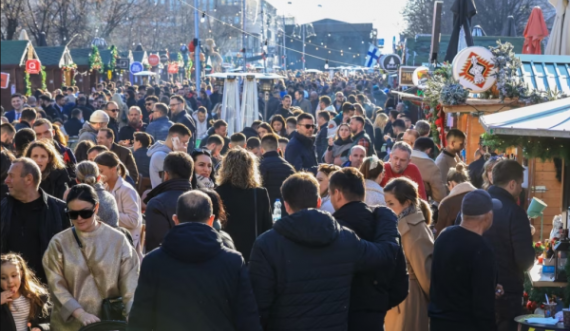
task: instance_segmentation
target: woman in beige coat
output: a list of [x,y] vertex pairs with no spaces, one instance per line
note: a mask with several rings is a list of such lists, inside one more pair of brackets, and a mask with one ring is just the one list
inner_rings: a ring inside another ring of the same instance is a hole
[[386,205],[398,215],[398,229],[402,238],[402,244],[406,259],[409,276],[409,293],[407,298],[399,305],[388,311],[385,320],[385,331],[428,331],[429,320],[428,311],[432,257],[434,245],[433,233],[428,227],[431,220],[431,211],[428,204],[418,196],[417,184],[404,177],[391,180],[384,189]]

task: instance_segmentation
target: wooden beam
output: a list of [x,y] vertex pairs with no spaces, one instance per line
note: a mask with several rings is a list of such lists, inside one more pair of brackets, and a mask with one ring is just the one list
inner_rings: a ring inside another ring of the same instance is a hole
[[433,18],[432,29],[432,37],[430,51],[430,56],[429,63],[437,63],[439,51],[441,34],[441,22],[443,3],[442,1],[435,1],[434,4]]

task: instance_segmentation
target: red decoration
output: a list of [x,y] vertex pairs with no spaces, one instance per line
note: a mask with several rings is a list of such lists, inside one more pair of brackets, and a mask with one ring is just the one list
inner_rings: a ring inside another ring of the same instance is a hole
[[159,65],[160,61],[160,57],[158,55],[154,54],[153,54],[148,57],[148,63],[153,67],[155,67]]
[[179,66],[177,62],[172,62],[174,63],[170,63],[168,67],[168,73],[173,74],[177,74],[179,70]]
[[195,50],[195,46],[193,42],[190,42],[188,45],[189,52],[193,53]]
[[31,59],[33,60],[28,60],[26,63],[26,72],[29,74],[39,74],[41,69],[41,65],[39,61],[35,59]]

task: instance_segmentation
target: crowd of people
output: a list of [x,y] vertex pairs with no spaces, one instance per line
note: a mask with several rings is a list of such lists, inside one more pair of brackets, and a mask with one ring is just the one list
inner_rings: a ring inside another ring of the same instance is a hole
[[[513,318],[522,313],[523,274],[534,262],[531,228],[521,197],[524,169],[517,161],[489,154],[483,145],[476,153],[477,160],[467,165],[460,156],[467,136],[458,129],[449,129],[443,147],[433,143],[429,121],[418,119],[390,94],[379,75],[309,76],[288,74],[286,79],[276,82],[267,105],[269,117],[254,121],[241,132],[228,132],[228,125],[221,117],[222,91],[205,83],[199,89],[185,84],[140,85],[100,83],[88,94],[72,86],[52,93],[39,90],[32,96],[12,95],[11,110],[2,113],[1,136],[1,329],[76,331],[91,324],[117,319],[128,321],[128,330],[268,330],[513,331],[518,328]],[[260,93],[260,108],[266,107]]]

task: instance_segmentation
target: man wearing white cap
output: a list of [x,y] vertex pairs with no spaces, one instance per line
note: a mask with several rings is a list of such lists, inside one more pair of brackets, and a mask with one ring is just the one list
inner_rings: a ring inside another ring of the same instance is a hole
[[96,110],[90,117],[89,122],[85,122],[83,127],[79,133],[78,143],[85,140],[89,140],[97,144],[97,134],[100,129],[107,128],[110,118],[108,114],[101,110]]

